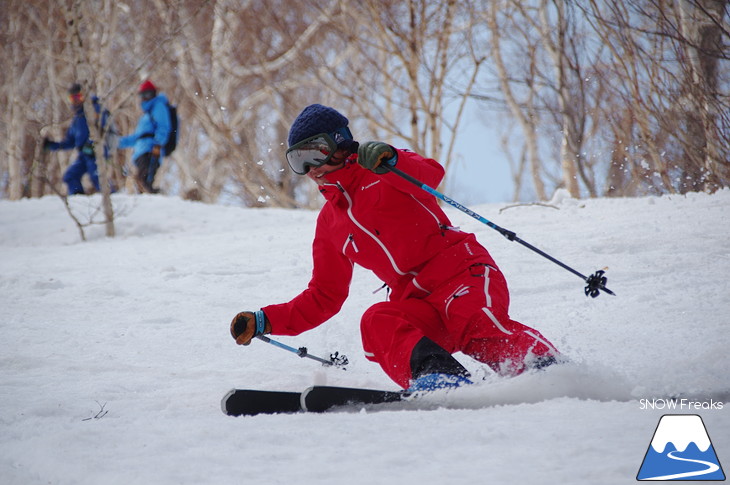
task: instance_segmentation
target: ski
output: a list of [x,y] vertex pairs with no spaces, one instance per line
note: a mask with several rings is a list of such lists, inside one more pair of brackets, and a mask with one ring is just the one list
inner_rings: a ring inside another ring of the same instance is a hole
[[260,414],[281,414],[303,412],[325,412],[346,406],[357,406],[390,403],[401,401],[411,395],[403,391],[388,391],[371,389],[328,386],[313,386],[308,388],[303,392],[272,391],[243,389],[234,389],[228,392],[222,399],[221,406],[223,413],[232,416],[252,416]]
[[270,391],[242,389],[233,389],[226,394],[221,401],[221,405],[223,413],[232,416],[251,416],[261,414],[295,413],[301,411],[301,406],[300,402],[301,392]]
[[369,389],[326,386],[312,386],[302,393],[301,403],[304,410],[311,412],[325,412],[343,406],[367,405],[391,403],[401,401],[412,394],[404,391],[389,391]]

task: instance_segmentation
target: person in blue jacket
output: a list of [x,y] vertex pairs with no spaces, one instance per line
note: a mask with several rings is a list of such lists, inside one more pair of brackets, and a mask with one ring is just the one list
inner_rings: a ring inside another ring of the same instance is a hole
[[165,154],[164,147],[167,142],[172,126],[170,116],[168,99],[164,93],[158,93],[156,86],[148,80],[140,84],[138,92],[143,113],[133,134],[119,138],[118,148],[133,148],[133,160],[137,169],[135,178],[138,186],[142,192],[157,193],[158,189],[153,187],[154,178]]
[[89,130],[83,107],[84,98],[80,84],[74,83],[69,90],[69,98],[74,115],[72,122],[67,130],[65,138],[59,143],[44,137],[43,148],[50,151],[78,149],[78,157],[68,168],[64,174],[63,179],[67,186],[69,195],[85,194],[81,180],[84,174],[88,173],[95,188],[99,192],[99,183],[98,174],[94,151],[93,142],[89,136]]

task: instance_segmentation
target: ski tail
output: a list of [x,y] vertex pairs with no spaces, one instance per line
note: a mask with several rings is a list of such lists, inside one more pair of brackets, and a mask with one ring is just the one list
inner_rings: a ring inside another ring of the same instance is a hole
[[251,416],[262,414],[295,413],[302,411],[301,400],[301,393],[297,392],[253,390],[247,389],[232,389],[222,398],[221,405],[223,413],[232,416]]

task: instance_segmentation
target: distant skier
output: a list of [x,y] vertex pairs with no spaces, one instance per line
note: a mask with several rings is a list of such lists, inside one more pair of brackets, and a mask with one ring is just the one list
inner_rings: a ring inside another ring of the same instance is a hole
[[62,180],[66,183],[68,195],[83,194],[85,193],[81,180],[84,174],[88,174],[95,189],[99,192],[99,182],[93,142],[89,137],[89,129],[83,108],[84,98],[80,84],[74,83],[68,91],[70,104],[74,116],[63,140],[58,143],[44,137],[43,150],[51,151],[77,149],[78,153],[76,160],[66,169]]
[[133,148],[133,160],[136,167],[135,179],[139,192],[158,193],[159,189],[153,186],[155,176],[164,156],[168,155],[164,148],[170,135],[173,122],[170,115],[168,99],[164,93],[158,93],[157,88],[151,81],[147,80],[140,85],[138,91],[142,113],[135,130],[133,134],[121,137],[118,141],[118,149]]
[[416,390],[430,390],[469,383],[469,372],[450,354],[460,351],[487,365],[501,376],[515,376],[529,369],[541,368],[556,363],[560,355],[554,346],[536,330],[510,319],[508,315],[509,295],[505,279],[487,250],[478,243],[475,236],[454,228],[435,198],[385,168],[384,164],[395,166],[431,186],[439,186],[445,170],[434,160],[377,141],[355,142],[348,126],[349,120],[333,108],[315,104],[304,109],[291,126],[288,139],[287,160],[292,170],[313,180],[327,201],[319,213],[313,245],[313,273],[307,289],[287,303],[266,306],[257,312],[245,311],[237,314],[231,323],[231,334],[238,344],[248,345],[254,336],[271,333],[277,335],[296,335],[318,326],[339,312],[348,295],[354,264],[370,269],[390,288],[389,299],[371,306],[361,318],[361,334],[365,356],[376,363],[401,387]]

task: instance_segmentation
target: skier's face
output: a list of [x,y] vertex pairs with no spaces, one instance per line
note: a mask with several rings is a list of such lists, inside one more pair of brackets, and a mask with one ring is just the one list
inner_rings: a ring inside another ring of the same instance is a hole
[[139,93],[139,94],[140,103],[151,100],[152,99],[156,96],[156,92],[151,90],[147,90]]
[[346,150],[340,149],[333,154],[328,163],[317,167],[310,167],[310,168],[306,175],[316,183],[322,185],[329,182],[327,179],[326,175],[342,168],[349,154]]
[[77,93],[69,95],[69,101],[72,111],[75,111],[78,107],[82,105],[84,100],[83,95],[80,93]]

